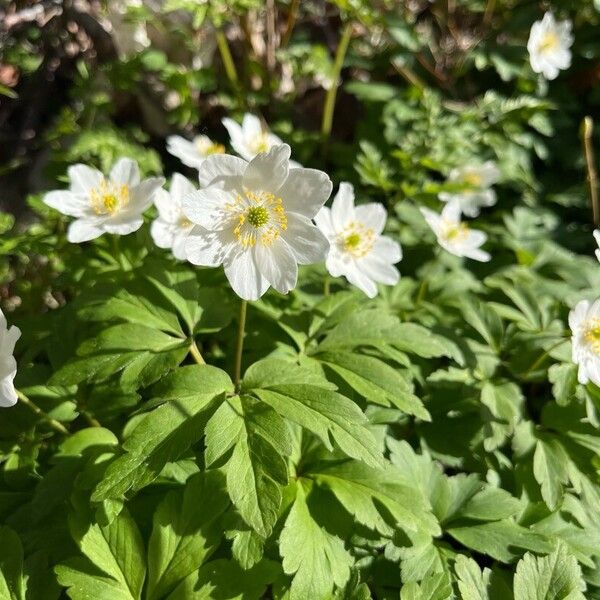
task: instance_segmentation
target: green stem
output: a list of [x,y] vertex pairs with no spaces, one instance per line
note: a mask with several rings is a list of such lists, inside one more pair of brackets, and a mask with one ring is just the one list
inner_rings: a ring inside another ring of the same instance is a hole
[[590,201],[592,206],[593,222],[593,226],[600,226],[600,199],[598,193],[598,179],[596,171],[592,137],[593,131],[593,119],[587,115],[582,122],[581,133],[587,173],[587,179]]
[[202,355],[195,341],[195,340],[192,339],[189,350],[190,353],[198,365],[205,365],[206,363],[202,356]]
[[350,22],[346,24],[339,42],[334,61],[331,86],[327,92],[325,100],[322,121],[321,132],[324,138],[328,138],[331,132],[336,99],[341,71],[351,37],[352,31],[352,25]]
[[52,418],[46,413],[36,405],[24,394],[18,390],[16,390],[17,395],[21,403],[29,407],[37,416],[46,421],[48,425],[58,432],[69,436],[69,431],[58,421]]
[[527,370],[523,375],[523,377],[527,377],[531,373],[535,371],[548,357],[552,351],[562,344],[567,342],[567,339],[562,339],[553,345],[536,359],[534,362]]
[[330,294],[330,280],[329,276],[326,275],[324,280],[323,293],[324,296],[329,296]]
[[297,18],[300,5],[300,0],[292,0],[292,1],[288,15],[285,32],[283,35],[282,40],[280,46],[283,48],[287,47],[293,31]]
[[226,36],[222,30],[218,29],[216,32],[216,41],[226,74],[233,90],[236,95],[241,106],[245,104],[242,94],[241,95],[239,80],[234,61],[230,51]]
[[234,383],[236,391],[239,393],[241,377],[242,357],[245,332],[245,327],[247,307],[247,301],[242,299],[240,306],[236,350],[234,376]]

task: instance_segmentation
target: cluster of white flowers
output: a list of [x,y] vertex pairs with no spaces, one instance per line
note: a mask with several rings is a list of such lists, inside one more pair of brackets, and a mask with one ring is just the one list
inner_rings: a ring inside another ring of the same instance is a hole
[[542,74],[546,79],[551,80],[555,79],[561,70],[568,69],[571,63],[571,55],[570,48],[573,43],[573,38],[571,34],[572,24],[569,19],[558,23],[551,12],[546,12],[541,21],[536,21],[531,28],[527,48],[529,53],[531,66],[534,72]]
[[17,342],[21,335],[20,329],[14,325],[9,328],[4,314],[0,308],[0,407],[9,407],[14,405],[17,401],[17,396],[13,382],[17,371],[17,365],[13,355],[16,342]]
[[571,311],[569,315],[569,324],[572,334],[572,360],[578,367],[578,382],[584,385],[591,382],[600,387],[600,298],[592,303],[586,300],[580,301]]

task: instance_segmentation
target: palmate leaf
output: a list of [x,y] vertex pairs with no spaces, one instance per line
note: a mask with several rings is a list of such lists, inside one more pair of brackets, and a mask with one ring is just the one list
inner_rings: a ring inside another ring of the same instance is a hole
[[283,560],[283,569],[287,575],[293,575],[290,591],[290,600],[327,600],[331,597],[335,586],[342,588],[350,578],[350,568],[354,562],[352,557],[345,548],[342,540],[323,529],[312,517],[306,501],[306,497],[302,484],[297,484],[295,500],[287,518],[279,540],[279,550]]
[[444,573],[430,575],[424,579],[421,583],[411,582],[402,587],[400,597],[401,600],[454,600],[454,595],[449,577]]
[[551,510],[555,510],[562,498],[564,485],[569,484],[569,474],[568,469],[570,462],[570,458],[558,439],[547,437],[544,439],[537,439],[533,463],[533,470],[536,481],[540,484],[542,496],[547,505]]
[[[311,469],[306,475],[330,489],[348,512],[354,516],[358,522],[385,535],[392,535],[393,529],[384,515],[388,511],[392,518],[393,525],[412,532],[424,532],[434,535],[439,535],[441,531],[435,518],[428,508],[428,501],[417,488],[412,488],[395,475],[393,470],[374,469],[358,462],[347,462],[340,464],[324,465]],[[379,507],[385,508],[383,514]]]
[[536,557],[528,552],[518,564],[514,580],[514,592],[515,600],[584,600],[586,587],[580,568],[575,558],[568,553],[565,545],[561,543],[550,555],[543,557]]
[[269,535],[278,516],[282,498],[282,486],[287,483],[288,472],[285,458],[291,451],[289,432],[285,422],[273,409],[250,396],[244,395],[229,398],[222,404],[209,421],[206,428],[206,460],[209,467],[231,449],[233,449],[227,464],[227,489],[233,503],[246,523],[252,527],[257,533],[264,537]]
[[379,467],[382,463],[382,455],[378,443],[367,426],[368,422],[364,414],[355,403],[331,389],[331,384],[323,381],[318,374],[293,364],[282,361],[268,359],[254,364],[248,370],[242,383],[242,389],[258,398],[271,407],[279,414],[315,434],[329,450],[333,450],[332,438],[343,452],[374,467]]
[[281,572],[281,568],[277,563],[270,561],[262,561],[250,569],[244,570],[234,561],[221,559],[209,562],[204,565],[196,572],[187,577],[165,600],[258,600],[264,597],[267,586],[274,581]]
[[456,556],[455,569],[457,577],[457,583],[460,593],[461,600],[508,600],[512,597],[512,593],[503,579],[497,576],[495,572],[487,568],[481,569],[476,561],[463,555]]
[[395,406],[406,413],[414,415],[424,420],[431,420],[430,416],[419,398],[413,394],[411,387],[397,370],[377,358],[356,353],[340,351],[336,352],[326,352],[314,355],[316,358],[336,373],[352,388],[369,401],[385,406]]
[[206,365],[194,365],[181,368],[168,376],[155,388],[156,395],[165,402],[144,416],[137,424],[123,445],[125,453],[110,464],[92,496],[92,500],[96,502],[111,499],[120,499],[129,489],[138,490],[156,478],[166,463],[175,460],[202,436],[207,421],[223,400],[225,393],[233,391],[233,386],[227,374],[217,368]]
[[147,600],[157,600],[169,594],[179,583],[196,570],[209,558],[221,541],[221,529],[218,518],[229,506],[223,475],[217,471],[197,473],[188,480],[184,490],[170,493],[163,499],[154,514],[152,531],[148,548],[148,582],[146,596]]
[[138,528],[125,508],[109,525],[101,526],[90,522],[81,514],[74,515],[70,523],[73,535],[84,557],[75,558],[55,568],[59,583],[69,589],[69,596],[74,600],[85,600],[91,597],[105,599],[113,598],[117,600],[140,600],[147,567],[144,558],[144,545]]

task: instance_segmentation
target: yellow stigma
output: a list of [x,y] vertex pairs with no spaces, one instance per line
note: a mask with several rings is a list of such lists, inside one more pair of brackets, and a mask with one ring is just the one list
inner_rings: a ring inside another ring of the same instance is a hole
[[555,32],[551,31],[545,33],[541,39],[539,46],[540,52],[544,52],[551,51],[555,49],[559,46],[559,39]]
[[125,184],[117,184],[103,179],[99,185],[91,190],[90,195],[90,201],[93,211],[98,215],[112,215],[123,209],[129,203],[129,186]]
[[444,233],[444,237],[449,241],[460,241],[464,240],[468,237],[469,233],[469,227],[464,223],[447,223]]
[[249,224],[256,228],[262,227],[264,225],[269,222],[269,214],[266,208],[262,206],[257,206],[249,209],[246,215],[246,218]]
[[361,222],[350,222],[338,236],[338,244],[343,252],[349,254],[355,258],[359,258],[368,254],[371,250],[375,241],[375,234],[373,230],[366,227]]
[[465,183],[473,187],[480,187],[482,183],[482,179],[481,176],[475,173],[467,173],[463,178],[464,183]]
[[237,194],[233,202],[226,204],[225,209],[234,215],[235,225],[233,232],[236,239],[245,249],[255,246],[257,242],[265,246],[271,246],[286,229],[288,220],[283,205],[282,199],[269,192],[255,192],[245,189],[243,195]]
[[253,145],[254,146],[254,150],[257,154],[266,152],[269,150],[268,135],[266,132],[262,132],[255,141]]
[[584,324],[585,330],[584,334],[584,338],[592,350],[595,354],[600,355],[600,318],[595,317],[589,320]]
[[206,155],[221,154],[225,153],[225,146],[221,144],[216,143],[212,143],[207,149],[206,151]]
[[225,146],[221,144],[213,142],[206,136],[198,136],[193,140],[199,153],[203,156],[209,156],[215,154],[221,154],[225,153]]

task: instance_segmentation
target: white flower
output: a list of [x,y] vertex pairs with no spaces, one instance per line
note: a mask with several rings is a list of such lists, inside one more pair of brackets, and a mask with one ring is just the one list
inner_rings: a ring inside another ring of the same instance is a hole
[[383,206],[377,203],[371,203],[354,206],[354,191],[351,184],[342,182],[330,208],[323,207],[315,218],[316,224],[329,240],[330,247],[325,266],[333,277],[344,276],[352,284],[360,289],[371,298],[377,295],[377,282],[389,285],[395,285],[399,279],[399,271],[392,265],[402,259],[401,246],[390,238],[381,235],[386,222],[387,214]]
[[158,218],[154,220],[151,226],[151,235],[156,245],[161,248],[170,248],[176,259],[185,260],[185,242],[194,225],[183,215],[182,206],[182,200],[186,195],[196,191],[196,187],[182,175],[174,172],[169,192],[162,188],[155,193],[154,203],[159,213]]
[[444,206],[441,215],[424,207],[420,209],[426,221],[435,234],[439,245],[450,253],[460,257],[466,257],[483,262],[489,261],[491,257],[488,253],[479,248],[486,241],[487,235],[482,231],[470,229],[467,224],[461,222],[460,206],[455,202],[449,202]]
[[[223,118],[222,122],[229,134],[231,146],[238,155],[248,161],[251,160],[260,153],[268,152],[272,148],[283,143],[281,139],[267,129],[264,129],[260,119],[254,115],[246,113],[243,118],[241,126],[230,118]],[[288,161],[292,167],[296,167],[301,166],[296,161]]]
[[76,243],[92,240],[106,232],[121,235],[126,235],[139,229],[143,222],[142,214],[152,203],[154,193],[164,184],[164,177],[152,177],[141,181],[137,162],[127,158],[120,158],[112,168],[109,177],[105,178],[100,171],[82,164],[73,165],[68,170],[70,182],[69,190],[58,190],[47,193],[43,199],[44,203],[66,215],[77,217],[69,226],[67,238],[69,242]]
[[180,159],[183,164],[190,167],[198,169],[207,157],[213,154],[220,154],[225,153],[225,147],[221,144],[215,143],[208,137],[204,135],[199,135],[195,137],[190,141],[181,136],[174,135],[167,138],[167,151],[174,156]]
[[17,365],[13,354],[15,345],[21,335],[20,329],[14,325],[8,328],[6,318],[0,308],[0,407],[9,407],[14,405],[17,401],[17,395],[13,383],[17,369]]
[[297,279],[297,264],[309,264],[324,260],[328,249],[328,241],[311,221],[330,195],[333,185],[326,174],[315,169],[289,168],[290,146],[278,145],[249,162],[230,155],[214,155],[205,161],[198,172],[201,188],[183,199],[183,210],[188,219],[196,224],[186,243],[187,259],[194,264],[209,266],[224,265],[225,273],[234,291],[244,300],[257,300],[271,286],[281,293],[287,293],[295,287]]
[[547,12],[541,21],[537,21],[532,25],[527,46],[530,57],[530,63],[534,72],[543,74],[546,79],[553,80],[558,76],[560,70],[569,68],[571,61],[571,53],[569,49],[573,42],[573,38],[571,34],[572,22],[568,20],[557,23],[552,13]]
[[571,311],[569,315],[569,326],[572,332],[572,361],[579,366],[578,373],[578,381],[582,384],[586,384],[591,380],[595,385],[600,386],[600,298],[592,304],[586,300],[580,301]]
[[600,260],[600,229],[596,229],[593,233],[595,239],[598,245],[598,249],[594,250],[597,258],[599,262]]
[[450,172],[447,182],[466,186],[470,188],[456,192],[443,192],[439,194],[440,200],[446,202],[457,201],[463,214],[470,217],[479,216],[480,208],[493,206],[496,202],[496,195],[491,186],[497,182],[500,176],[500,172],[493,161],[488,161],[480,165],[469,165],[454,169]]

